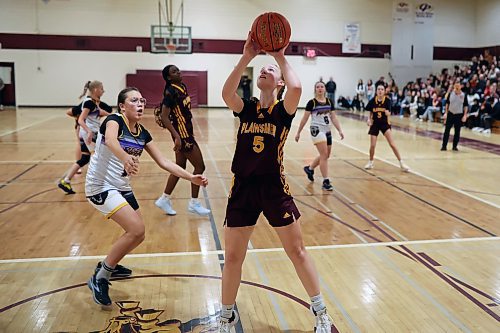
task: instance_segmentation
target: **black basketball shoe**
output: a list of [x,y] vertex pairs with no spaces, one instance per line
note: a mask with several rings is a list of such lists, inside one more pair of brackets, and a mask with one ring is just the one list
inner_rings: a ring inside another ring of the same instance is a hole
[[[132,275],[132,270],[123,266],[118,264],[113,271],[111,275],[111,277],[127,277],[131,275]],[[98,263],[95,270],[95,275],[100,270],[102,266],[102,262],[98,262]]]

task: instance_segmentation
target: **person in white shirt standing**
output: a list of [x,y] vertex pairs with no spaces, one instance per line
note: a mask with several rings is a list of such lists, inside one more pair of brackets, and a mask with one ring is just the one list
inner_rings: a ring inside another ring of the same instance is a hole
[[468,102],[464,93],[462,92],[460,82],[455,82],[453,91],[447,96],[446,103],[445,112],[442,118],[446,121],[445,126],[445,130],[443,136],[441,151],[446,151],[450,133],[451,127],[454,127],[453,148],[454,151],[458,151],[458,145],[460,137],[460,132],[462,124],[466,121],[467,117],[468,107]]

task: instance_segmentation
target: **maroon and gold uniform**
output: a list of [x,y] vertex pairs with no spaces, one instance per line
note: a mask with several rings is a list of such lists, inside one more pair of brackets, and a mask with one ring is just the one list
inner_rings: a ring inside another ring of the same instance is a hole
[[391,104],[389,99],[385,95],[380,102],[377,97],[372,98],[368,103],[365,109],[371,112],[370,116],[372,121],[368,134],[378,136],[380,130],[384,135],[387,130],[391,128],[390,122],[386,114],[386,110],[390,112],[391,108]]
[[261,108],[257,101],[243,99],[244,107],[240,113],[234,113],[235,116],[240,118],[236,148],[231,169],[234,174],[233,182],[227,205],[225,224],[230,227],[254,226],[262,211],[271,225],[276,227],[290,224],[299,218],[300,214],[294,202],[284,175],[283,154],[284,147],[294,115],[289,115],[284,108],[283,101],[276,101],[270,108]]
[[180,85],[172,84],[168,87],[164,93],[164,98],[162,103],[166,106],[169,107],[171,111],[169,117],[171,122],[181,139],[181,152],[190,152],[193,148],[197,144],[194,137],[193,130],[191,107],[191,101],[185,85],[181,83]]

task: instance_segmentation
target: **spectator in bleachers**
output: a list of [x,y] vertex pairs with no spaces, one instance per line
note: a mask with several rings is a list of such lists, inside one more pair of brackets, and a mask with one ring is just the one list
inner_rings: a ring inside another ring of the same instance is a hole
[[[335,95],[337,87],[337,86],[334,80],[333,81],[333,77],[330,77],[329,81],[326,83],[325,88],[326,86],[327,98],[328,98],[335,104]],[[321,80],[320,82],[322,82]],[[333,106],[335,107],[335,105]]]
[[404,88],[403,89],[403,95],[406,96],[408,92],[411,92],[411,89],[413,82],[408,82]]
[[396,85],[393,85],[390,89],[388,96],[390,98],[391,104],[391,114],[399,114],[400,112],[400,108],[402,97],[399,96],[398,89]]
[[[487,85],[484,92],[484,96],[487,97],[494,97],[497,91],[497,83],[492,83],[492,84],[487,84]],[[489,80],[488,80],[488,83],[491,81]]]
[[366,97],[366,88],[364,84],[362,79],[359,79],[356,88],[356,92],[359,96],[361,100],[364,100]]
[[361,99],[359,94],[355,94],[351,103],[351,108],[354,109],[358,111],[364,111],[365,105],[363,100]]
[[466,125],[466,127],[473,130],[474,131],[478,131],[480,128],[480,115],[479,113],[480,109],[479,98],[475,98],[470,106],[470,111],[467,116]]
[[412,90],[411,95],[411,101],[409,106],[410,112],[410,117],[412,118],[416,118],[417,116],[418,103],[418,99],[420,94],[420,92],[416,92],[415,90]]
[[477,100],[479,101],[480,99],[480,95],[475,91],[469,88],[466,94],[469,107],[470,109],[472,106],[474,101]]
[[404,96],[404,98],[402,98],[400,106],[400,110],[399,114],[400,118],[404,118],[404,114],[406,114],[410,115],[411,94],[412,93],[408,90]]
[[436,113],[441,113],[441,103],[440,99],[436,93],[433,93],[432,98],[431,105],[427,106],[426,110],[420,119],[421,121],[426,120],[430,121],[428,122],[432,122],[434,121],[434,117]]
[[478,60],[476,56],[473,56],[472,58],[471,71],[473,72],[477,72],[478,68],[479,68],[479,64]]
[[368,101],[370,100],[374,97],[375,93],[375,88],[371,79],[370,78],[367,82],[366,89],[366,96]]
[[482,68],[484,66],[488,66],[489,64],[489,63],[484,57],[482,54],[480,54],[479,59],[479,68]]
[[351,102],[349,101],[350,97],[348,96],[346,99],[344,96],[340,95],[337,101],[338,105],[337,108],[345,110],[351,110],[352,106],[351,107]]
[[487,78],[493,81],[494,80],[496,80],[496,75],[500,70],[495,64],[491,64],[490,68],[487,75]]
[[486,87],[486,80],[484,74],[480,74],[479,77],[479,79],[477,83],[476,90],[477,91],[483,95]]

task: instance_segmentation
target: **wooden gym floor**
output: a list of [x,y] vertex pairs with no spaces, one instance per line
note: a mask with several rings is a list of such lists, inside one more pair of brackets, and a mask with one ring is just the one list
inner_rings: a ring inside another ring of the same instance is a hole
[[[342,113],[340,118],[346,137],[342,142],[335,140],[329,170],[335,191],[322,193],[319,171],[313,184],[307,180],[301,168],[317,154],[305,129],[298,144],[293,139],[303,111],[299,111],[286,146],[285,163],[288,180],[301,214],[304,239],[320,273],[322,289],[337,332],[500,332],[500,208],[500,135],[484,136],[464,129],[459,152],[439,151],[442,126],[393,117],[395,141],[412,172],[402,174],[385,139],[379,136],[374,170],[365,171],[369,141],[366,124],[361,113]],[[1,332],[214,332],[220,301],[220,279],[223,260],[223,222],[226,200],[231,178],[230,166],[238,123],[229,111],[222,109],[194,110],[195,133],[205,158],[209,186],[201,194],[202,201],[212,209],[212,215],[204,218],[187,213],[189,183],[180,181],[173,195],[177,217],[167,217],[153,204],[162,192],[167,176],[147,155],[141,158],[141,171],[132,184],[146,222],[146,241],[122,262],[135,271],[131,278],[114,281],[109,293],[115,303],[110,311],[103,311],[94,302],[85,284],[95,266],[122,231],[117,225],[105,219],[87,203],[83,191],[84,174],[74,178],[75,195],[65,195],[55,184],[74,160],[75,138],[71,122],[62,109],[25,109],[0,111],[0,328]],[[236,332],[312,332],[313,318],[308,311],[308,298],[271,227],[261,218],[254,233],[244,266],[243,281],[236,303],[242,320]],[[160,131],[149,112],[143,122],[166,155],[173,158],[170,136]]]

